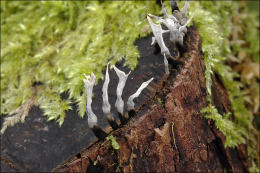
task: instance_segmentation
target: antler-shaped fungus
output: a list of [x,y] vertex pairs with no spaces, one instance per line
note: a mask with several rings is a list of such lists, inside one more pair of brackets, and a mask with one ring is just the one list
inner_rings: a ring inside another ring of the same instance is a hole
[[119,80],[117,88],[117,99],[115,104],[115,108],[116,107],[119,114],[119,118],[120,116],[121,123],[125,123],[125,122],[128,118],[129,117],[125,117],[124,112],[124,101],[122,99],[122,94],[126,81],[128,77],[131,72],[131,71],[127,74],[126,74],[122,71],[120,70],[115,66],[114,65],[114,69],[119,79]]
[[146,88],[149,84],[154,78],[151,78],[151,79],[147,81],[142,83],[142,84],[135,93],[131,95],[128,99],[127,104],[127,110],[129,111],[134,110],[134,105],[135,105],[133,101],[134,99],[138,97],[145,87]]
[[93,131],[95,135],[99,138],[104,138],[107,134],[98,126],[97,122],[97,117],[92,110],[91,106],[92,102],[92,95],[93,89],[95,82],[96,77],[95,77],[94,73],[91,73],[91,77],[90,75],[85,75],[84,73],[85,79],[83,79],[87,96],[87,103],[86,110],[88,118],[88,125]]
[[162,35],[163,32],[160,24],[157,24],[153,23],[152,19],[148,16],[147,15],[147,19],[150,25],[155,38],[155,40],[158,44],[161,50],[161,54],[163,55],[164,54],[171,57],[170,53],[168,49],[165,45]]
[[105,115],[109,123],[113,129],[117,129],[118,127],[118,125],[115,120],[112,114],[111,113],[111,108],[108,98],[108,85],[110,80],[108,70],[108,66],[107,64],[105,79],[102,90],[103,94],[102,93],[103,103],[102,108],[103,112]]
[[95,78],[96,78],[94,74],[95,73],[91,73],[91,77],[89,74],[89,76],[84,74],[85,78],[84,80],[83,78],[84,85],[85,83],[85,88],[87,96],[87,104],[86,108],[88,119],[88,124],[90,128],[93,128],[96,124],[97,126],[97,117],[93,112],[91,107],[92,101],[92,95],[93,89],[95,82]]
[[[154,24],[149,16],[149,15],[152,16],[154,15],[148,14],[147,18],[150,25],[153,33],[154,35],[154,37],[152,37],[152,44],[156,41],[158,44],[161,50],[161,53],[164,57],[164,61],[166,74],[169,74],[168,62],[166,56],[166,55],[172,57],[168,49],[165,44],[162,36],[163,32],[163,31],[160,24]],[[164,31],[164,33],[168,32],[172,32],[170,31]],[[165,60],[166,57],[166,62]]]
[[[149,83],[154,79],[152,78],[147,81],[142,83],[142,84],[135,93],[128,98],[127,107],[127,108],[129,112],[125,114],[124,113],[124,102],[122,98],[122,93],[125,86],[126,81],[131,71],[127,74],[120,70],[115,66],[113,67],[119,79],[119,80],[117,88],[117,99],[115,105],[119,114],[119,119],[120,117],[121,124],[125,124],[128,120],[130,111],[134,113],[134,104],[133,100],[137,97],[139,96],[143,89],[147,87]],[[85,85],[85,88],[87,96],[87,103],[86,110],[88,118],[88,124],[89,126],[93,131],[96,136],[101,139],[105,137],[107,135],[98,125],[97,117],[92,110],[91,106],[92,100],[92,95],[93,89],[95,82],[95,76],[92,72],[89,76],[84,74],[85,78],[83,81]],[[102,92],[103,92],[102,96],[103,100],[102,109],[109,123],[112,127],[114,130],[118,128],[119,127],[112,114],[111,113],[111,107],[108,98],[108,87],[110,80],[108,70],[108,65],[107,65],[104,84],[103,85]]]
[[[178,43],[181,45],[183,45],[183,40],[184,36],[187,31],[187,29],[186,27],[193,17],[193,15],[187,22],[187,18],[185,17],[187,10],[189,2],[187,1],[186,1],[181,13],[178,8],[176,0],[170,0],[173,12],[173,15],[168,14],[161,0],[162,8],[162,10],[163,12],[166,17],[165,19],[155,16],[151,14],[148,14],[148,16],[152,17],[158,21],[158,22],[163,24],[164,25],[169,29],[165,31],[162,30],[162,34],[169,32],[170,32],[170,41],[174,43]],[[153,37],[152,39],[152,45],[155,41],[156,40],[157,41],[155,36],[155,40]],[[148,18],[148,20],[153,31],[154,26],[152,26]],[[163,51],[165,49],[163,45]],[[162,46],[160,46],[161,47],[162,49]]]

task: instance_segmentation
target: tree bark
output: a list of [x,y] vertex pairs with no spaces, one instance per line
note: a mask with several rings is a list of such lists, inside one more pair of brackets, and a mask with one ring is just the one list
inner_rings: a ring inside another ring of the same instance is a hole
[[[204,115],[200,113],[201,109],[207,106],[207,96],[204,73],[205,69],[200,37],[195,27],[189,29],[185,41],[185,46],[177,54],[175,59],[169,61],[171,73],[170,76],[164,76],[162,82],[158,85],[151,98],[142,106],[137,109],[136,114],[126,125],[116,130],[111,132],[120,146],[119,150],[114,149],[109,140],[104,139],[93,144],[85,149],[76,156],[71,158],[53,170],[55,172],[96,172],[100,171],[111,172],[119,171],[124,172],[227,172],[247,172],[248,165],[246,148],[242,145],[235,149],[224,148],[225,139],[224,135],[215,127],[213,122],[204,118]],[[213,75],[212,96],[212,101],[220,113],[230,112],[230,102],[226,90],[217,75]]]

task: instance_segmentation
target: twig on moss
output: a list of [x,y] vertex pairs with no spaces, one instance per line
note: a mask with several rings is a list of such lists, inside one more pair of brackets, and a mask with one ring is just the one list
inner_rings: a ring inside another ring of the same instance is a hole
[[32,107],[32,106],[36,105],[36,101],[35,96],[33,96],[29,99],[23,104],[14,111],[10,113],[11,116],[5,118],[4,121],[3,125],[1,129],[1,134],[4,134],[5,131],[8,127],[13,126],[19,122],[22,122],[22,124],[27,116],[28,116],[29,112]]

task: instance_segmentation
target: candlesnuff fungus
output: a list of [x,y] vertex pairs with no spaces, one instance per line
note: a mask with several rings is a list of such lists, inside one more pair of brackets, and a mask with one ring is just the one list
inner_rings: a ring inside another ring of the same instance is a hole
[[[153,45],[157,42],[156,41],[155,37],[152,37],[152,40],[151,45]],[[162,34],[167,33],[171,32],[169,31],[171,30],[163,30],[162,28]]]
[[104,114],[109,114],[110,112],[111,107],[109,103],[108,96],[108,85],[110,80],[108,70],[108,66],[107,64],[105,79],[102,90],[103,94],[102,93],[103,102],[102,109]]
[[163,55],[164,54],[171,57],[170,53],[164,42],[162,35],[163,32],[160,24],[157,24],[153,23],[152,19],[148,16],[147,15],[147,19],[150,25],[155,38],[155,40],[158,44],[161,50],[161,54]]
[[[169,19],[173,21],[174,22],[178,22],[178,20],[176,19],[177,18],[172,15],[168,14],[161,0],[162,10],[163,12],[166,17],[166,19]],[[177,4],[176,1],[175,3]],[[156,17],[157,17],[157,16],[156,15]]]
[[[192,20],[193,16],[187,21],[186,17],[185,16],[187,11],[188,5],[188,1],[186,1],[181,13],[178,8],[176,0],[172,0],[170,1],[173,12],[173,15],[168,14],[161,0],[162,8],[162,10],[166,18],[164,19],[160,17],[150,14],[147,15],[147,19],[149,23],[153,33],[154,37],[152,37],[152,41],[151,45],[153,45],[156,41],[161,49],[161,53],[164,57],[165,71],[166,74],[169,74],[168,61],[166,56],[170,56],[171,57],[169,50],[166,46],[163,39],[163,34],[166,33],[170,32],[170,40],[173,44],[178,43],[182,46],[183,46],[183,39],[187,30],[186,26],[187,26],[190,21]],[[161,23],[165,26],[166,26],[168,30],[163,30],[161,27],[160,23]],[[160,24],[154,24],[151,18],[151,17],[158,21],[159,23]]]
[[184,25],[185,24],[187,19],[186,18],[185,16],[188,8],[189,3],[190,2],[186,0],[186,1],[182,9],[182,12],[181,12],[178,10],[174,10],[173,13],[173,17],[174,15],[176,19],[177,18],[180,24],[180,25]]
[[[121,124],[126,124],[129,117],[129,113],[130,114],[134,115],[135,111],[134,110],[134,104],[133,100],[140,95],[140,94],[144,88],[146,88],[153,79],[153,78],[145,82],[143,82],[136,92],[129,97],[127,103],[127,107],[128,113],[124,114],[124,102],[122,99],[122,93],[125,86],[126,81],[131,71],[127,74],[120,70],[115,66],[113,67],[119,79],[119,80],[116,92],[117,92],[117,99],[115,105],[119,114],[119,119],[120,117]],[[95,76],[92,72],[90,76],[83,74],[85,75],[85,79],[83,79],[87,96],[87,103],[86,110],[88,118],[88,124],[89,126],[93,131],[96,136],[101,139],[105,137],[107,135],[98,125],[97,117],[93,112],[91,107],[92,99],[92,95],[93,89],[95,82]],[[103,83],[102,94],[103,103],[102,105],[102,109],[109,123],[114,130],[118,128],[119,126],[115,120],[111,112],[111,108],[108,97],[108,87],[110,80],[108,69],[108,65],[107,65],[104,84]]]
[[104,138],[107,134],[99,127],[98,126],[97,122],[97,117],[93,112],[91,107],[92,101],[92,95],[93,89],[95,82],[96,77],[95,77],[94,73],[91,73],[91,77],[90,75],[85,75],[84,73],[85,79],[83,79],[87,96],[87,103],[86,110],[88,118],[88,125],[93,131],[95,135],[99,138]]
[[[168,28],[167,32],[162,32],[162,34],[165,33],[170,32],[170,41],[174,43],[178,43],[181,45],[183,45],[183,40],[184,36],[187,31],[187,29],[186,27],[193,17],[193,15],[187,22],[185,15],[187,11],[188,5],[188,1],[186,1],[181,13],[179,10],[175,10],[173,11],[173,15],[168,14],[162,3],[162,10],[164,14],[166,17],[165,19],[155,16],[151,14],[148,14],[148,16],[152,17],[158,21],[158,22],[163,24],[164,25]],[[176,4],[176,1],[171,1],[172,4]],[[153,28],[152,29],[153,31]]]
[[135,105],[133,101],[133,100],[139,96],[143,89],[147,87],[149,84],[154,78],[151,78],[151,79],[147,81],[142,83],[142,84],[135,93],[131,95],[128,99],[127,104],[127,109],[128,111],[133,110],[134,110],[134,105]]
[[[163,31],[164,33],[169,32],[168,30],[164,31],[162,29],[160,24],[154,24],[149,16],[151,14],[148,14],[147,18],[150,25],[152,29],[154,36],[152,39],[152,43],[150,44],[155,44],[153,43],[157,42],[161,50],[161,53],[164,57],[165,70],[166,74],[169,74],[168,62],[166,56],[166,55],[171,57],[170,53],[164,42],[162,35]],[[157,15],[156,17],[158,18]],[[153,16],[152,14],[151,16]],[[165,59],[166,57],[166,61]]]
[[187,10],[188,9],[189,1],[187,1],[189,0],[185,1],[185,3],[182,9],[182,16],[185,17]]
[[89,76],[84,74],[85,78],[84,80],[83,78],[83,81],[84,83],[87,96],[87,104],[86,108],[88,119],[88,124],[90,128],[93,128],[96,124],[97,126],[97,117],[93,112],[91,107],[92,101],[92,95],[93,89],[95,82],[95,78],[96,78],[93,72],[92,71],[91,76],[89,74]]
[[126,75],[123,71],[119,70],[115,65],[114,68],[114,69],[119,79],[118,85],[117,88],[117,97],[116,101],[115,106],[116,107],[118,112],[123,116],[124,114],[123,115],[124,107],[124,103],[122,99],[122,92],[124,88],[125,84],[129,74],[131,73],[131,71],[127,74]]
[[108,65],[107,65],[105,77],[105,79],[102,90],[103,94],[102,95],[103,101],[102,108],[103,112],[105,115],[109,123],[112,127],[113,129],[117,129],[118,127],[118,126],[114,118],[111,113],[111,108],[108,98],[108,85],[110,80],[108,70]]
[[162,10],[163,12],[166,17],[171,19],[175,21],[173,22],[178,22],[178,20],[180,24],[183,25],[186,23],[186,19],[185,16],[188,8],[189,2],[190,1],[186,0],[184,5],[182,9],[182,13],[180,13],[176,0],[170,0],[170,2],[172,10],[173,15],[169,15],[166,10],[161,0]]

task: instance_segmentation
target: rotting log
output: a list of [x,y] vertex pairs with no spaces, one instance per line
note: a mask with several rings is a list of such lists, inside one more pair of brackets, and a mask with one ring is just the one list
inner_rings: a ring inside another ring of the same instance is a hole
[[[237,149],[224,148],[225,139],[224,135],[215,127],[213,122],[204,118],[204,115],[200,113],[201,109],[207,106],[207,96],[204,73],[205,69],[201,47],[201,42],[199,34],[195,27],[188,29],[187,37],[185,39],[185,49],[175,52],[175,59],[169,61],[171,74],[167,77],[164,76],[162,81],[150,99],[136,110],[136,115],[125,125],[116,130],[111,132],[120,146],[119,150],[114,150],[109,141],[105,139],[97,142],[86,148],[78,154],[58,166],[51,171],[55,172],[113,172],[117,171],[126,172],[247,172],[248,165],[245,146],[240,145]],[[222,113],[230,111],[230,102],[226,90],[217,75],[213,75],[212,96],[212,101],[220,113]]]

